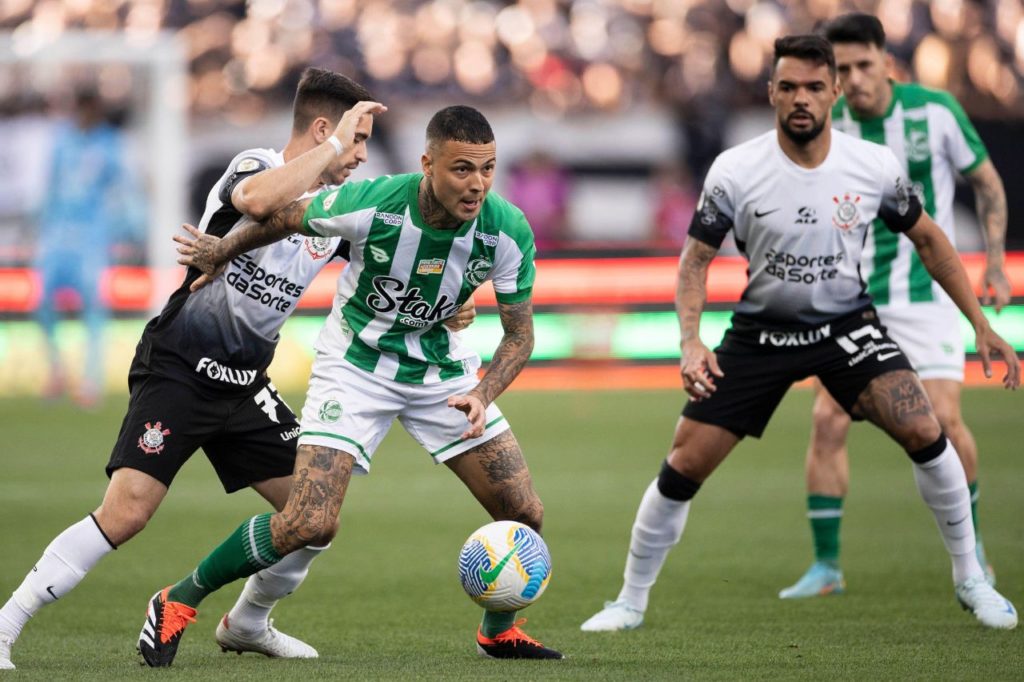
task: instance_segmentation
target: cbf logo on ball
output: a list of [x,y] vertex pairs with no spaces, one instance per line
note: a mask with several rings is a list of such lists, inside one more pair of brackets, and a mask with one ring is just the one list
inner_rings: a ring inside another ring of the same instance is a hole
[[466,541],[460,553],[458,565],[461,585],[472,600],[486,609],[493,611],[515,611],[526,607],[538,599],[545,590],[551,576],[551,558],[543,539],[529,527],[514,521],[501,521],[488,524],[475,531]]

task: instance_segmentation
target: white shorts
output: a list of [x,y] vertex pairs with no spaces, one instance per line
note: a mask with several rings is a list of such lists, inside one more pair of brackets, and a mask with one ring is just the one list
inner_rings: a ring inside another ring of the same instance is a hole
[[891,338],[896,341],[912,364],[922,380],[931,379],[948,379],[963,383],[965,352],[960,311],[951,303],[936,302],[932,303],[917,303],[895,307],[878,305],[877,310],[881,320]]
[[353,455],[356,461],[356,473],[368,473],[372,457],[396,417],[411,436],[423,446],[435,463],[440,463],[492,439],[510,427],[497,406],[492,403],[486,410],[486,429],[481,437],[462,441],[461,434],[470,426],[465,413],[447,406],[449,396],[466,393],[479,383],[475,375],[425,385],[400,383],[371,374],[353,366],[334,354],[317,353],[301,418],[301,430],[297,445],[317,445],[344,451]]

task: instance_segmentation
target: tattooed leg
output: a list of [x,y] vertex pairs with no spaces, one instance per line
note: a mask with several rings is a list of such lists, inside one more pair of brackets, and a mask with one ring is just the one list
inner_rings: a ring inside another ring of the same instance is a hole
[[354,459],[352,455],[343,451],[317,445],[300,445],[298,450],[290,495],[284,509],[270,518],[271,535],[275,550],[282,555],[308,545],[327,545],[337,532],[340,509],[350,480]]
[[531,477],[520,447],[511,430],[506,430],[494,438],[447,461],[446,465],[460,478],[494,520],[512,520],[520,522],[540,532],[543,518],[543,505],[533,486]]
[[916,374],[908,370],[897,370],[882,375],[872,380],[860,395],[854,409],[855,415],[861,416],[882,429],[901,445],[907,452],[915,452],[935,442],[941,434],[941,429],[927,396]]

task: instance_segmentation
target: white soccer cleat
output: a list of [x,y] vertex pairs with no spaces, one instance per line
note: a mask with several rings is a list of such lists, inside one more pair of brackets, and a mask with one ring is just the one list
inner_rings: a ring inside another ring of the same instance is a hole
[[14,670],[16,668],[11,659],[11,650],[13,642],[4,635],[0,634],[0,670]]
[[972,611],[980,623],[986,627],[1004,629],[1012,629],[1017,626],[1018,618],[1016,611],[1012,603],[1000,594],[987,582],[983,576],[977,576],[966,580],[956,585],[955,590],[956,596],[963,609]]
[[297,638],[280,632],[273,627],[273,619],[269,621],[267,629],[257,633],[242,633],[230,629],[228,616],[226,613],[217,627],[215,637],[223,652],[234,651],[238,653],[249,652],[259,653],[269,657],[282,658],[318,658],[317,650]]
[[624,601],[605,602],[604,609],[597,613],[582,624],[580,630],[588,632],[605,632],[631,630],[642,625],[644,616],[643,612],[631,607]]

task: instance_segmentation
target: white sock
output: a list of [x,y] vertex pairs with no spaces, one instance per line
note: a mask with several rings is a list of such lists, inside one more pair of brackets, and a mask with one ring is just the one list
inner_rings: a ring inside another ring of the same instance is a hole
[[253,633],[265,630],[268,626],[269,613],[279,600],[291,594],[303,581],[308,573],[310,565],[319,554],[331,545],[323,547],[304,547],[289,554],[279,562],[250,576],[235,605],[227,615],[232,630]]
[[100,559],[115,548],[110,544],[91,515],[66,529],[49,544],[36,564],[0,611],[0,631],[13,641],[18,637],[26,622],[42,607],[71,592]]
[[684,529],[691,501],[682,502],[670,499],[661,494],[655,479],[648,487],[641,501],[631,533],[631,540],[624,575],[624,583],[617,600],[623,600],[632,608],[642,612],[646,610],[651,589],[671,548],[678,543]]
[[923,464],[914,463],[914,476],[921,497],[932,511],[952,562],[954,583],[959,583],[971,577],[983,577],[983,572],[975,553],[975,535],[972,523],[970,495],[964,470],[952,443],[948,438],[946,448],[939,456]]

